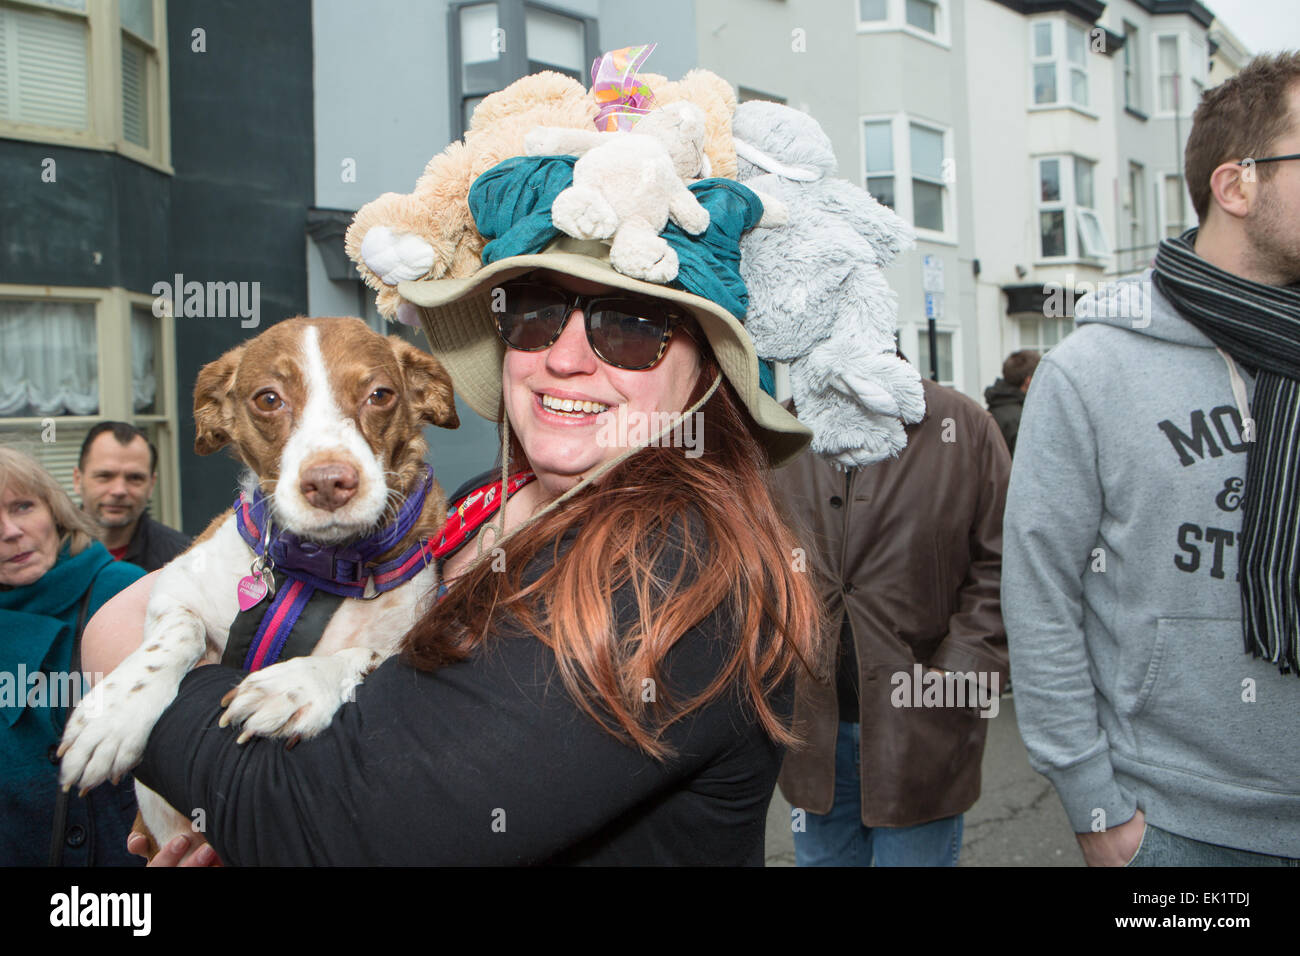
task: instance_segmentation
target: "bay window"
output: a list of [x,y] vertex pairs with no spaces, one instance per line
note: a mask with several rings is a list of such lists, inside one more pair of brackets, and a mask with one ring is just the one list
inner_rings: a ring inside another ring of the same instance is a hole
[[1037,162],[1037,204],[1040,259],[1105,259],[1111,254],[1099,217],[1095,210],[1095,162],[1077,156],[1065,155],[1039,158]]
[[1088,33],[1086,28],[1072,21],[1056,19],[1040,19],[1030,22],[1030,36],[1031,104],[1038,107],[1071,106],[1087,109],[1089,105]]

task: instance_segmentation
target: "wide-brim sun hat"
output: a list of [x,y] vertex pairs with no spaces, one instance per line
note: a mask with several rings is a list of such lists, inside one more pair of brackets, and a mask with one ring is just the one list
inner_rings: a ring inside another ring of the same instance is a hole
[[402,281],[397,288],[402,299],[416,307],[433,356],[441,362],[451,378],[456,393],[479,415],[491,421],[502,421],[502,370],[506,346],[499,336],[492,309],[493,289],[503,282],[533,271],[543,270],[599,284],[612,289],[647,296],[679,306],[692,316],[708,341],[724,377],[755,423],[755,437],[767,452],[773,468],[791,462],[812,440],[812,431],[791,414],[760,386],[759,362],[752,339],[740,321],[725,308],[707,298],[677,288],[626,276],[611,267],[607,243],[560,236],[539,252],[499,258],[465,277]]

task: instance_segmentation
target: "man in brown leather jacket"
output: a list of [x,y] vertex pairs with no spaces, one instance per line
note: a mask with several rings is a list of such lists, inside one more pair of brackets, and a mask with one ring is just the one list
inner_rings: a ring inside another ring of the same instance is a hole
[[794,719],[807,744],[787,753],[778,785],[792,806],[797,864],[802,865],[956,865],[961,843],[962,814],[977,801],[987,718],[997,715],[999,689],[1006,683],[1008,656],[999,600],[1003,511],[1011,464],[1006,445],[991,415],[960,393],[924,380],[927,414],[919,424],[906,426],[908,444],[898,458],[845,473],[809,452],[772,475],[807,554],[797,556],[816,577],[836,639],[826,645],[839,659],[821,661],[824,683],[799,675]]

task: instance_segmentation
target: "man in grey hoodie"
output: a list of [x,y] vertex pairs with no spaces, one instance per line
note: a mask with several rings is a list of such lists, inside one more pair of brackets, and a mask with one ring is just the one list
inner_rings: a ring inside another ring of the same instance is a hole
[[1186,155],[1187,178],[1201,228],[1161,244],[1155,269],[1084,298],[1076,305],[1077,330],[1041,360],[1026,401],[1006,508],[1002,599],[1019,723],[1033,766],[1054,783],[1089,865],[1300,865],[1300,694],[1295,647],[1300,616],[1300,253],[1300,53],[1258,58],[1245,71],[1205,94],[1195,115]]

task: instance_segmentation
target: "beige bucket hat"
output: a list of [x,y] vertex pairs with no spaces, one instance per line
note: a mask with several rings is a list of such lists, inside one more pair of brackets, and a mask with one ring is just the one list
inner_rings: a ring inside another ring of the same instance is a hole
[[545,270],[674,303],[691,313],[704,333],[726,378],[757,425],[756,438],[765,446],[774,468],[792,461],[810,442],[813,433],[760,388],[758,360],[752,340],[741,322],[723,307],[701,296],[623,275],[609,264],[609,246],[602,242],[559,237],[539,253],[504,257],[465,277],[401,282],[396,289],[402,298],[417,308],[431,351],[450,374],[456,393],[477,413],[490,421],[501,421],[502,383],[501,373],[506,347],[499,337],[491,309],[492,289],[502,282],[534,270]]

